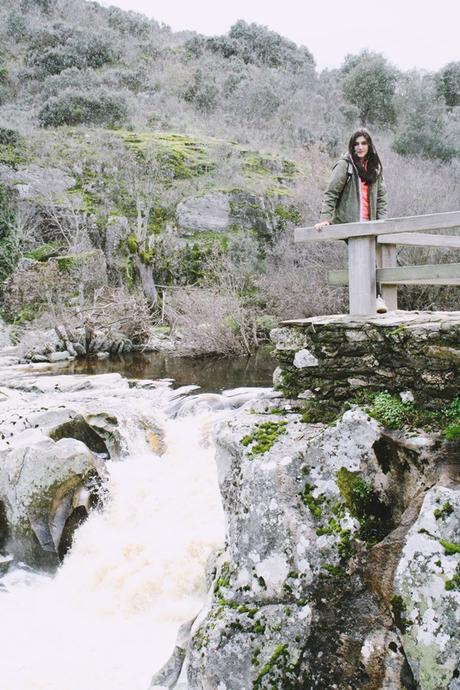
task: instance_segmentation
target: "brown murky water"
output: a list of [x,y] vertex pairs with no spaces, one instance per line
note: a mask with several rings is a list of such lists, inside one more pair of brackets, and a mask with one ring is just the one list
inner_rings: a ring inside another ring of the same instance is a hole
[[276,367],[276,362],[271,355],[271,347],[259,349],[256,354],[249,357],[233,357],[229,358],[217,357],[183,358],[159,353],[136,353],[112,357],[102,360],[95,358],[74,361],[64,367],[54,368],[55,374],[97,374],[117,372],[129,378],[149,379],[172,378],[177,386],[192,384],[200,386],[203,392],[216,392],[237,387],[272,386],[273,371]]

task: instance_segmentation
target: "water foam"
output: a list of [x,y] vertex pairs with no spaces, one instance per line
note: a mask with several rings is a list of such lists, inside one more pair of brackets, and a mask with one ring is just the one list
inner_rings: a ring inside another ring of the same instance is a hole
[[213,443],[203,443],[203,435],[211,427],[209,414],[165,420],[166,450],[161,457],[148,450],[143,429],[132,434],[129,457],[124,462],[108,462],[110,499],[102,512],[93,512],[77,533],[72,549],[54,578],[17,569],[2,581],[8,592],[0,592],[0,690],[146,690],[151,676],[171,654],[178,626],[198,613],[205,595],[204,568],[209,554],[223,542],[224,522],[217,484]]

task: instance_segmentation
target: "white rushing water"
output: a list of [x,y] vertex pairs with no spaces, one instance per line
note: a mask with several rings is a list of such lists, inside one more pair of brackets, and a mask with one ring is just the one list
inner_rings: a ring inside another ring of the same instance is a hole
[[[112,409],[124,410],[127,457],[121,462],[108,462],[110,498],[102,511],[94,511],[76,533],[72,549],[54,577],[22,569],[11,570],[0,582],[0,690],[147,690],[153,672],[158,670],[172,652],[178,627],[198,613],[205,596],[205,563],[211,552],[223,544],[224,522],[216,476],[211,429],[215,420],[231,414],[229,410],[214,412],[197,412],[173,418],[156,408],[155,417],[165,434],[163,455],[155,455],[146,439],[147,404],[140,392],[126,391],[111,401]],[[82,402],[96,409],[90,394],[85,391],[78,394]],[[171,400],[167,393],[162,393],[165,408]],[[106,398],[103,409],[111,406]]]

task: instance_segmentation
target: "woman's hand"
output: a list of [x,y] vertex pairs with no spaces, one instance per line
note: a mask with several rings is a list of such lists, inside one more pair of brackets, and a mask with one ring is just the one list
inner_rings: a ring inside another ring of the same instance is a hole
[[315,230],[320,231],[325,227],[330,225],[332,221],[328,220],[324,220],[319,222],[314,226]]

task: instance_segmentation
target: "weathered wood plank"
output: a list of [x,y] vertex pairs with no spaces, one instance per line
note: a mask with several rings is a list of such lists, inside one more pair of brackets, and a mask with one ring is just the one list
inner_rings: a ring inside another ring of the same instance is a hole
[[376,248],[375,237],[364,237],[350,238],[348,245],[349,287],[349,313],[353,315],[363,315],[374,314],[376,309],[376,282],[375,265],[376,261],[375,246]]
[[[397,266],[397,253],[395,244],[381,244],[376,247],[377,268],[392,268]],[[397,309],[397,286],[385,284],[381,285],[379,282],[378,286],[378,290],[383,298],[389,311],[393,311]]]
[[451,248],[460,248],[460,236],[435,235],[420,233],[396,233],[377,237],[377,242],[382,245],[392,244],[422,246],[429,246]]
[[326,227],[319,231],[312,227],[304,228],[296,228],[294,232],[294,238],[296,242],[304,242],[328,240],[342,240],[354,237],[385,235],[395,233],[425,231],[460,227],[460,211],[449,212],[410,217],[395,218],[375,221],[332,225]]
[[[393,285],[414,284],[449,285],[460,285],[460,263],[453,263],[451,264],[430,265],[416,266],[402,266],[394,268],[383,268],[375,270],[378,283]],[[348,271],[344,270],[335,270],[328,273],[329,281],[332,285],[348,285]]]
[[429,265],[409,266],[401,266],[394,268],[387,268],[377,269],[377,280],[381,283],[394,284],[392,285],[404,284],[460,285],[460,263],[452,263],[448,264]]

